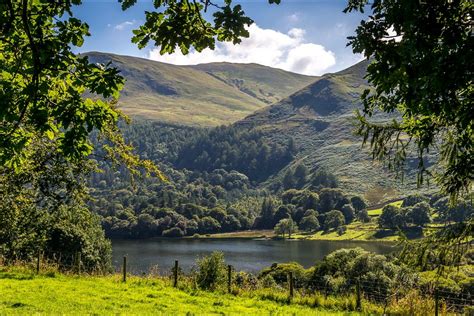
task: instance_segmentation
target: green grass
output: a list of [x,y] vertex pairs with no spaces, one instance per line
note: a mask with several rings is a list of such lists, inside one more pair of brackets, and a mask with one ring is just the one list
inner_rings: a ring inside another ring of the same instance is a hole
[[289,303],[287,299],[278,301],[271,295],[267,297],[252,297],[196,290],[184,290],[172,288],[167,280],[154,278],[148,278],[130,277],[126,284],[120,281],[119,275],[105,276],[71,276],[55,273],[36,276],[26,272],[19,272],[3,269],[0,273],[0,314],[76,314],[118,314],[191,315],[195,314],[250,315],[356,315],[356,313],[329,311],[299,304]]
[[[397,241],[399,238],[398,232],[394,230],[382,229],[378,228],[377,219],[380,215],[383,207],[367,211],[371,219],[370,223],[362,223],[358,221],[353,222],[346,226],[346,232],[340,236],[337,231],[332,231],[328,233],[324,233],[322,230],[315,233],[307,234],[309,233],[303,233],[295,234],[294,238],[298,239],[319,240],[326,240],[341,241],[345,240],[366,241],[381,241],[385,242],[389,241]],[[402,206],[403,200],[399,200],[389,203],[398,207]],[[417,236],[410,234],[410,230],[405,231],[408,238],[419,238]]]
[[[376,216],[380,216],[382,212],[384,206],[379,208],[368,210],[368,215],[373,217]],[[403,200],[399,200],[388,204],[389,205],[393,205],[399,207],[401,207]]]

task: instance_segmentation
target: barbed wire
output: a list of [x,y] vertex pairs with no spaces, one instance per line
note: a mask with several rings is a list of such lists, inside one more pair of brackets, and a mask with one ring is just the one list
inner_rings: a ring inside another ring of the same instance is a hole
[[[412,282],[401,281],[391,282],[374,281],[365,279],[340,277],[332,278],[313,276],[308,280],[303,280],[293,277],[293,287],[301,295],[310,295],[318,292],[324,296],[347,295],[354,295],[359,291],[360,297],[373,302],[386,304],[391,301],[401,299],[409,290],[416,290],[422,297],[434,299],[445,306],[447,311],[460,312],[474,307],[474,293],[469,292],[451,291],[443,287],[436,288],[416,285]],[[55,269],[61,272],[73,273],[102,274],[114,272],[121,274],[123,267],[116,265],[113,270],[102,269],[96,267],[91,269],[87,264],[88,258],[78,253],[40,252],[35,260],[18,260],[12,263],[7,261],[0,255],[0,266],[23,266],[44,271],[48,269]],[[173,264],[169,264],[161,271],[157,265],[150,265],[147,273],[140,269],[127,269],[130,274],[149,276],[172,277]],[[179,267],[179,277],[191,277],[195,270],[193,269],[187,274]],[[284,284],[288,287],[289,280]],[[234,277],[233,282],[236,282]]]

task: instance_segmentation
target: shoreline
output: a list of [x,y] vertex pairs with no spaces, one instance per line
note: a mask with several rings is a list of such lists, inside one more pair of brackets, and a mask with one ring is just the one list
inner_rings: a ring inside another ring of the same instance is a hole
[[303,235],[299,234],[295,234],[295,237],[289,238],[283,238],[276,236],[272,230],[248,230],[246,231],[240,231],[224,233],[220,233],[179,237],[155,237],[139,239],[141,238],[108,238],[112,241],[144,240],[154,239],[155,240],[228,240],[263,240],[286,241],[320,241],[343,242],[352,242],[375,243],[388,243],[395,244],[399,242],[397,240],[376,238],[371,239],[355,238],[344,238],[345,236],[341,234],[341,238],[328,236],[329,237],[318,236],[314,234]]

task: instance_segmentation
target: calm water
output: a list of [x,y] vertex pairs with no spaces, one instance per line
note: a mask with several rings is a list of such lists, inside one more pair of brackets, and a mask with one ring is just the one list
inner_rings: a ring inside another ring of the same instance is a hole
[[381,254],[386,254],[395,250],[393,244],[384,243],[339,241],[279,240],[215,239],[149,239],[145,240],[116,240],[112,242],[113,248],[113,263],[118,270],[121,266],[123,256],[127,254],[130,273],[147,273],[152,266],[158,265],[160,273],[168,272],[174,264],[174,260],[179,260],[179,264],[185,271],[189,271],[197,257],[209,254],[214,251],[223,251],[227,263],[233,265],[236,269],[251,272],[255,272],[274,263],[295,261],[307,268],[331,252],[341,248],[348,248],[361,247],[367,250]]

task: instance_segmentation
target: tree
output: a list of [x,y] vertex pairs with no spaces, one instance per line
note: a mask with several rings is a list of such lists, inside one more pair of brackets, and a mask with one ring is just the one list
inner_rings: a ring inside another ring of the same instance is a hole
[[199,223],[199,228],[200,232],[205,233],[214,233],[218,232],[221,228],[221,226],[218,221],[213,218],[209,216],[206,216],[201,219]]
[[299,227],[303,230],[309,232],[311,232],[319,230],[320,226],[319,221],[315,215],[309,215],[304,217],[303,217],[300,223]]
[[408,221],[418,226],[423,226],[426,224],[431,222],[430,212],[432,211],[430,205],[426,202],[421,202],[416,204],[408,210],[406,214]]
[[366,223],[370,222],[370,216],[368,214],[367,209],[363,209],[359,211],[356,214],[357,219],[361,222]]
[[341,209],[345,219],[345,223],[347,224],[352,222],[355,216],[355,212],[354,207],[350,204],[345,204]]
[[289,206],[287,205],[281,205],[277,210],[274,215],[273,219],[274,225],[279,222],[283,219],[291,218],[291,210]]
[[367,208],[367,201],[363,198],[359,196],[352,196],[350,200],[351,200],[351,203],[356,211],[359,211]]
[[[371,7],[372,13],[367,21],[363,21],[356,30],[356,36],[348,38],[355,53],[361,53],[372,61],[367,69],[367,78],[374,88],[363,92],[364,111],[358,114],[359,125],[357,133],[363,137],[364,143],[370,139],[374,158],[388,158],[389,166],[401,171],[410,148],[415,147],[418,160],[418,184],[423,183],[423,177],[428,171],[426,167],[425,154],[432,148],[441,147],[437,168],[432,169],[435,174],[435,179],[442,189],[454,199],[461,193],[472,192],[472,185],[474,177],[474,121],[472,111],[474,96],[472,80],[474,51],[474,39],[472,35],[472,17],[474,13],[474,5],[471,0],[445,1],[420,1],[400,0],[396,1],[374,1]],[[377,112],[400,113],[399,118],[387,123],[376,122],[370,118]],[[369,0],[350,0],[345,12],[352,11],[363,11]]]
[[344,216],[342,212],[337,210],[331,210],[325,214],[324,226],[325,230],[336,229],[344,225],[345,221]]
[[319,168],[312,176],[311,183],[312,187],[318,190],[319,190],[323,188],[337,188],[338,186],[338,181],[336,177],[336,176],[329,172],[325,169]]
[[272,198],[265,198],[262,203],[262,204],[259,217],[256,218],[254,224],[255,228],[266,229],[270,228],[271,229],[274,224],[273,219],[275,208],[274,202]]
[[294,171],[293,178],[295,182],[296,187],[300,189],[301,188],[306,184],[309,172],[308,168],[303,164],[298,164],[295,169]]
[[[342,191],[340,189],[326,188],[325,188],[320,191],[319,196],[319,204],[320,208],[318,209],[322,212],[327,212],[334,209],[340,204],[341,204],[344,199],[344,195]],[[344,202],[341,206],[345,204]]]
[[241,230],[241,224],[239,220],[233,215],[226,215],[222,223],[222,230],[226,232]]
[[294,173],[293,169],[289,168],[286,172],[283,178],[282,183],[284,189],[286,190],[290,189],[295,188],[296,184],[296,182],[294,178]]
[[298,227],[294,221],[290,218],[286,218],[281,220],[275,225],[274,230],[277,235],[282,235],[282,237],[284,237],[286,233],[290,239],[292,234],[298,231]]
[[0,2],[0,45],[1,49],[0,58],[0,103],[0,117],[2,121],[0,128],[0,166],[11,168],[17,171],[25,165],[29,164],[34,153],[31,149],[34,144],[42,140],[53,142],[55,151],[71,162],[76,162],[85,159],[93,153],[94,146],[89,137],[94,130],[109,142],[102,147],[107,157],[114,161],[124,161],[136,175],[142,166],[164,179],[163,175],[154,164],[147,160],[141,160],[132,152],[132,148],[126,144],[117,127],[119,120],[124,117],[116,107],[116,101],[124,81],[118,70],[107,65],[90,64],[86,56],[80,56],[72,53],[72,46],[81,46],[85,36],[89,36],[88,25],[73,17],[72,12],[73,5],[81,1],[64,1],[51,4],[41,1],[15,1],[8,0]]
[[408,207],[413,206],[419,203],[423,202],[427,202],[429,199],[426,197],[422,196],[418,194],[413,194],[415,195],[409,195],[403,199],[402,206],[403,207]]
[[378,219],[378,223],[380,227],[394,229],[398,228],[402,228],[406,226],[406,218],[399,207],[390,204],[383,207],[382,212]]

